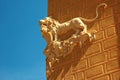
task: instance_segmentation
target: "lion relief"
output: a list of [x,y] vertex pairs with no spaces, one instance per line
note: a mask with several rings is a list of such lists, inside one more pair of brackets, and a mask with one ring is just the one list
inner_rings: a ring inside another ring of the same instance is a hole
[[44,20],[40,20],[41,30],[41,31],[43,35],[43,37],[47,38],[46,37],[46,34],[49,34],[49,37],[50,41],[55,40],[55,41],[59,40],[58,35],[67,33],[68,31],[72,29],[74,32],[75,30],[75,34],[73,35],[79,35],[88,34],[90,38],[91,37],[94,37],[90,34],[92,33],[89,33],[87,29],[87,25],[83,23],[83,21],[87,22],[91,22],[95,21],[98,17],[98,11],[99,7],[104,6],[105,9],[107,6],[107,4],[106,3],[102,3],[100,4],[96,7],[96,16],[94,18],[90,19],[88,19],[81,17],[74,18],[68,21],[61,23],[54,19],[50,17],[46,17]]
[[[86,38],[82,36],[87,36],[87,37],[90,41],[95,40],[96,36],[95,35],[96,31],[91,33],[88,32],[87,27],[87,26],[83,21],[87,22],[91,22],[95,21],[98,17],[98,8],[102,6],[104,6],[105,9],[107,6],[107,4],[106,3],[102,3],[100,4],[96,7],[96,16],[94,18],[90,19],[83,18],[81,17],[77,17],[65,22],[61,23],[58,21],[50,17],[46,17],[44,20],[40,20],[40,25],[43,38],[44,37],[48,44],[44,52],[48,60],[48,64],[49,64],[48,66],[51,70],[52,65],[52,61],[58,60],[57,59],[58,57],[65,56],[71,53],[74,47],[79,44],[80,46],[80,47],[85,43],[84,38]],[[71,36],[64,40],[62,40],[59,36],[59,35],[68,33],[71,30],[75,31],[74,32]]]

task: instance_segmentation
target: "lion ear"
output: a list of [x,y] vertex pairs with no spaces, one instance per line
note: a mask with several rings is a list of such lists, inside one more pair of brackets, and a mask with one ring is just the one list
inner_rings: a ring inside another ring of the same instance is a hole
[[52,16],[48,16],[51,18],[52,18]]

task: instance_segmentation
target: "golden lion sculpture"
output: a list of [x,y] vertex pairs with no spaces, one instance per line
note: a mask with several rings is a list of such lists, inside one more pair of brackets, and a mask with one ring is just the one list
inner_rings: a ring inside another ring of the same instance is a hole
[[[50,17],[46,17],[44,20],[40,20],[40,24],[41,30],[43,36],[46,40],[48,44],[44,52],[47,58],[49,64],[48,67],[50,70],[52,65],[52,61],[55,62],[53,61],[58,59],[57,58],[61,56],[65,56],[69,54],[73,50],[74,46],[79,43],[80,47],[81,45],[82,44],[80,39],[83,39],[79,36],[85,35],[87,34],[90,40],[90,41],[94,39],[95,39],[95,32],[91,33],[89,33],[87,29],[87,25],[83,23],[83,21],[90,22],[95,21],[98,17],[98,8],[102,6],[104,6],[105,9],[107,6],[107,4],[106,3],[102,3],[100,4],[96,7],[96,15],[95,17],[91,19],[87,19],[80,17],[74,18],[68,21],[61,23],[60,23],[56,20]],[[72,29],[72,30],[76,32],[72,35],[72,36],[65,40],[60,40],[60,37],[59,39],[58,35],[67,33],[67,32]]]

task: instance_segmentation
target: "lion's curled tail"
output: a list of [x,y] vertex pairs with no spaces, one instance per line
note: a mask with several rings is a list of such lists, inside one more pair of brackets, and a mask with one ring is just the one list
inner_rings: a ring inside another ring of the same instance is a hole
[[102,6],[104,6],[105,9],[107,6],[107,4],[106,3],[103,3],[99,4],[96,8],[96,16],[95,17],[91,19],[87,19],[82,17],[80,17],[80,19],[86,22],[91,22],[97,19],[98,17],[98,8]]

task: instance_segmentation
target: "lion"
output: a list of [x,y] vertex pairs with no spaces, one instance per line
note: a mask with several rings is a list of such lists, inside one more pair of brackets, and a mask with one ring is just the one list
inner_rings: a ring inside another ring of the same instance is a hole
[[104,6],[105,9],[107,6],[107,4],[106,3],[103,3],[99,4],[96,8],[96,16],[95,17],[91,19],[87,19],[82,17],[73,18],[72,20],[67,21],[63,23],[59,23],[57,20],[50,18],[52,17],[47,17],[43,20],[40,20],[41,28],[42,33],[49,33],[51,41],[52,40],[54,39],[55,41],[59,40],[58,37],[58,35],[66,33],[70,30],[71,30],[71,29],[75,31],[75,32],[74,36],[75,35],[81,34],[82,35],[87,33],[89,36],[90,37],[96,38],[95,37],[95,35],[90,35],[92,34],[88,32],[87,29],[87,25],[83,23],[83,21],[90,22],[95,21],[98,17],[98,8],[102,6]]

